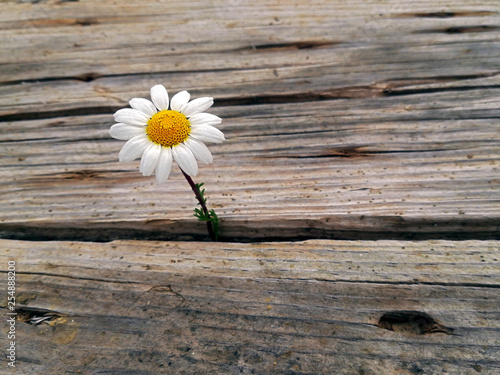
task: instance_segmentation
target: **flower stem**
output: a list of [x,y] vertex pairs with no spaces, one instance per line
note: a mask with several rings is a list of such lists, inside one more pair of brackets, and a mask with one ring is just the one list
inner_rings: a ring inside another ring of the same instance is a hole
[[213,242],[217,241],[217,235],[214,229],[214,224],[212,219],[213,219],[206,205],[206,201],[203,197],[201,192],[197,185],[193,182],[192,178],[188,175],[180,168],[183,174],[193,191],[203,211],[204,215],[207,219],[203,221],[207,221],[207,229],[210,237]]

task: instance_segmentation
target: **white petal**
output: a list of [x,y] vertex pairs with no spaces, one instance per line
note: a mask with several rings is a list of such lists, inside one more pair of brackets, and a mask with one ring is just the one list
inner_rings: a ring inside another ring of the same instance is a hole
[[150,176],[154,171],[156,169],[161,151],[161,145],[156,144],[152,142],[144,151],[141,161],[140,168],[140,172],[142,172],[144,176]]
[[187,103],[188,103],[190,98],[190,94],[186,91],[181,91],[173,96],[170,104],[170,108],[173,110],[180,112]]
[[162,184],[166,182],[169,176],[171,170],[172,160],[172,153],[171,149],[166,147],[162,147],[157,166],[156,171],[156,177],[158,184]]
[[201,97],[203,98],[198,98],[193,100],[186,105],[181,111],[185,116],[189,118],[191,116],[202,112],[211,107],[214,103],[213,98],[209,97]]
[[213,126],[203,125],[197,125],[191,127],[191,132],[189,136],[201,141],[206,142],[220,143],[225,140],[224,134],[219,130]]
[[150,92],[152,100],[152,101],[156,107],[160,110],[168,110],[169,102],[169,98],[168,93],[164,86],[162,85],[156,85],[151,88]]
[[150,101],[146,99],[142,98],[135,98],[131,100],[130,99],[129,103],[132,108],[142,112],[143,113],[149,118],[150,118],[155,114],[157,113],[157,109],[154,104]]
[[212,155],[207,147],[204,143],[193,138],[190,138],[184,142],[187,147],[191,150],[196,159],[200,161],[205,164],[210,164],[213,160],[213,159]]
[[144,165],[146,158],[144,158],[144,156],[148,150],[152,148],[154,145],[154,143],[150,142],[143,152],[139,169],[140,172],[142,173]]
[[193,125],[217,125],[221,123],[222,119],[217,116],[214,115],[209,113],[197,113],[199,114],[192,115],[189,119],[190,124]]
[[198,171],[198,166],[195,158],[193,154],[188,147],[183,144],[179,144],[173,147],[172,146],[172,151],[173,157],[177,163],[184,172],[190,176],[196,176]]
[[134,137],[127,141],[121,150],[119,154],[119,158],[120,162],[128,162],[133,160],[142,155],[147,146],[152,142],[147,138],[146,134],[140,135]]
[[149,118],[142,112],[135,109],[127,108],[118,110],[114,115],[115,122],[119,122],[134,125],[147,125]]
[[141,126],[119,123],[112,126],[109,131],[110,134],[113,138],[121,140],[128,140],[136,136],[140,135],[145,134],[145,127]]

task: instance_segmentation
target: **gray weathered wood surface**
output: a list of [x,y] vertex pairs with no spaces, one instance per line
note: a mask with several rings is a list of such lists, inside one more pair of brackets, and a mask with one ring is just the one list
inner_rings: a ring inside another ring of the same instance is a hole
[[[20,310],[27,319],[56,313],[52,319],[40,324],[18,323],[20,373],[35,374],[81,373],[86,374],[362,374],[496,374],[500,372],[500,338],[499,241],[433,241],[415,242],[387,241],[317,241],[243,244],[184,242],[118,241],[103,244],[75,242],[32,242],[1,240],[1,264],[16,258],[19,274],[18,299],[28,306],[49,311]],[[409,322],[396,325],[393,331],[379,327],[379,320],[385,314],[400,310],[426,312],[438,325],[438,332],[419,332],[417,317]]]
[[[147,374],[253,373],[258,374],[496,374],[500,372],[499,252],[500,202],[500,6],[497,0],[369,1],[314,0],[141,1],[132,2],[43,0],[0,2],[0,260],[18,262],[18,373]],[[134,97],[147,97],[151,85],[162,83],[173,93],[187,88],[193,97],[213,96],[216,102],[211,112],[223,118],[224,143],[210,146],[215,163],[201,167],[196,182],[205,182],[210,206],[222,217],[222,244],[192,241],[206,239],[205,227],[191,216],[196,200],[176,168],[165,186],[139,174],[139,161],[122,164],[116,158],[123,142],[108,137],[113,113]],[[432,317],[443,330],[419,332],[422,316],[395,324],[391,332],[379,317],[399,311],[415,311]],[[39,325],[30,318],[51,316]]]
[[157,186],[152,178],[143,178],[138,172],[138,163],[118,164],[117,155],[123,143],[108,136],[114,110],[124,107],[132,97],[147,96],[151,85],[162,82],[173,92],[186,88],[195,96],[209,95],[215,97],[214,113],[224,118],[221,127],[228,141],[212,147],[215,164],[202,168],[197,180],[205,182],[210,201],[224,219],[224,238],[351,238],[355,235],[376,238],[383,232],[385,237],[488,238],[499,227],[499,76],[500,56],[498,2],[488,1],[466,5],[452,0],[437,6],[435,1],[420,1],[405,5],[395,2],[348,3],[331,1],[309,2],[210,2],[179,3],[135,2],[131,5],[87,1],[73,2],[2,5],[0,117],[3,121],[1,205],[6,207],[0,228],[7,237],[72,239],[74,235],[93,240],[144,236],[160,239],[198,237],[205,230],[190,216],[195,200],[178,170],[174,172],[167,186]]

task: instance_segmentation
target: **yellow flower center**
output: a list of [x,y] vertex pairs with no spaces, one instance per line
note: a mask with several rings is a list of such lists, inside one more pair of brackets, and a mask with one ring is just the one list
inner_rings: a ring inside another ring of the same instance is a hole
[[148,122],[146,130],[146,134],[151,141],[157,144],[167,147],[175,146],[181,143],[187,139],[190,133],[190,124],[188,119],[182,114],[176,111],[170,110],[165,110],[155,114]]

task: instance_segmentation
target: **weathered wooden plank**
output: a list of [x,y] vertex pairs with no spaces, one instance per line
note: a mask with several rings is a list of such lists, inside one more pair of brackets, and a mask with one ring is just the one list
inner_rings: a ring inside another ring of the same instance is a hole
[[[0,263],[5,264],[10,260],[16,261],[19,320],[16,325],[18,352],[17,373],[202,374],[206,373],[313,374],[404,374],[445,372],[451,374],[497,374],[500,370],[499,260],[500,246],[499,241],[428,241],[418,242],[378,241],[310,241],[295,243],[263,243],[259,244],[120,241],[102,244],[74,242],[29,242],[1,240]],[[393,331],[379,327],[379,321],[383,314],[414,310],[408,323],[393,324]],[[437,332],[422,331],[424,313],[437,323]],[[35,318],[56,314],[45,323],[33,324]]]
[[[215,112],[227,119],[221,126],[229,141],[211,148],[215,157],[214,165],[202,168],[198,179],[206,183],[210,201],[223,219],[222,231],[226,238],[263,238],[355,236],[376,232],[390,236],[405,232],[409,235],[491,235],[498,231],[499,198],[498,169],[498,127],[495,120],[474,118],[476,114],[466,110],[448,110],[450,119],[439,119],[447,101],[456,101],[458,94],[434,94],[433,110],[420,103],[417,113],[425,112],[427,120],[413,120],[414,113],[399,115],[401,107],[412,102],[414,98],[348,100],[307,103],[304,109],[288,104],[261,105],[252,113],[243,114],[246,107],[219,108]],[[106,135],[111,116],[85,116],[53,120],[19,121],[5,129],[1,194],[0,198],[4,211],[1,227],[6,236],[23,234],[37,236],[46,231],[48,238],[73,238],[67,231],[78,230],[83,238],[108,239],[136,231],[134,236],[145,230],[154,239],[203,233],[203,226],[190,217],[195,200],[180,173],[174,171],[167,185],[158,187],[151,178],[143,178],[138,172],[138,163],[119,164],[116,156],[122,144]],[[463,102],[472,102],[464,93]],[[354,107],[346,111],[347,102]]]
[[[41,1],[33,3],[3,2],[0,17],[0,199],[0,236],[5,238],[110,240],[116,238],[164,239],[203,238],[205,227],[190,216],[195,201],[179,173],[175,172],[165,187],[139,175],[137,163],[119,164],[116,159],[121,144],[107,136],[113,112],[135,96],[146,96],[151,85],[162,82],[171,90],[188,89],[194,96],[209,95],[217,99],[213,112],[225,119],[221,127],[229,141],[212,147],[216,163],[200,170],[199,180],[206,183],[210,203],[221,217],[224,240],[328,238],[495,238],[500,231],[498,94],[500,89],[499,16],[497,1],[369,1],[172,1],[140,1],[118,5],[110,1]],[[18,373],[93,373],[150,374],[164,373],[409,374],[422,373],[495,374],[499,372],[499,242],[311,241],[261,244],[122,241],[101,244],[76,242],[29,242],[0,240],[0,262],[17,261]]]
[[150,86],[160,81],[173,90],[188,89],[196,96],[211,95],[217,100],[213,111],[225,119],[221,127],[229,141],[213,147],[216,164],[202,169],[198,179],[205,182],[211,203],[223,219],[224,239],[287,238],[376,238],[383,237],[444,238],[491,238],[498,235],[500,211],[498,173],[499,146],[498,107],[499,78],[498,11],[496,2],[418,1],[403,5],[400,1],[372,2],[230,2],[168,2],[168,6],[145,1],[118,6],[110,1],[60,2],[41,1],[36,4],[1,4],[0,100],[1,141],[0,202],[4,208],[0,228],[3,237],[109,240],[115,238],[201,238],[203,227],[190,216],[195,201],[181,176],[175,172],[166,186],[158,187],[137,172],[138,163],[118,164],[116,155],[122,143],[110,139],[106,131],[112,123],[111,114],[134,96],[145,96]]

